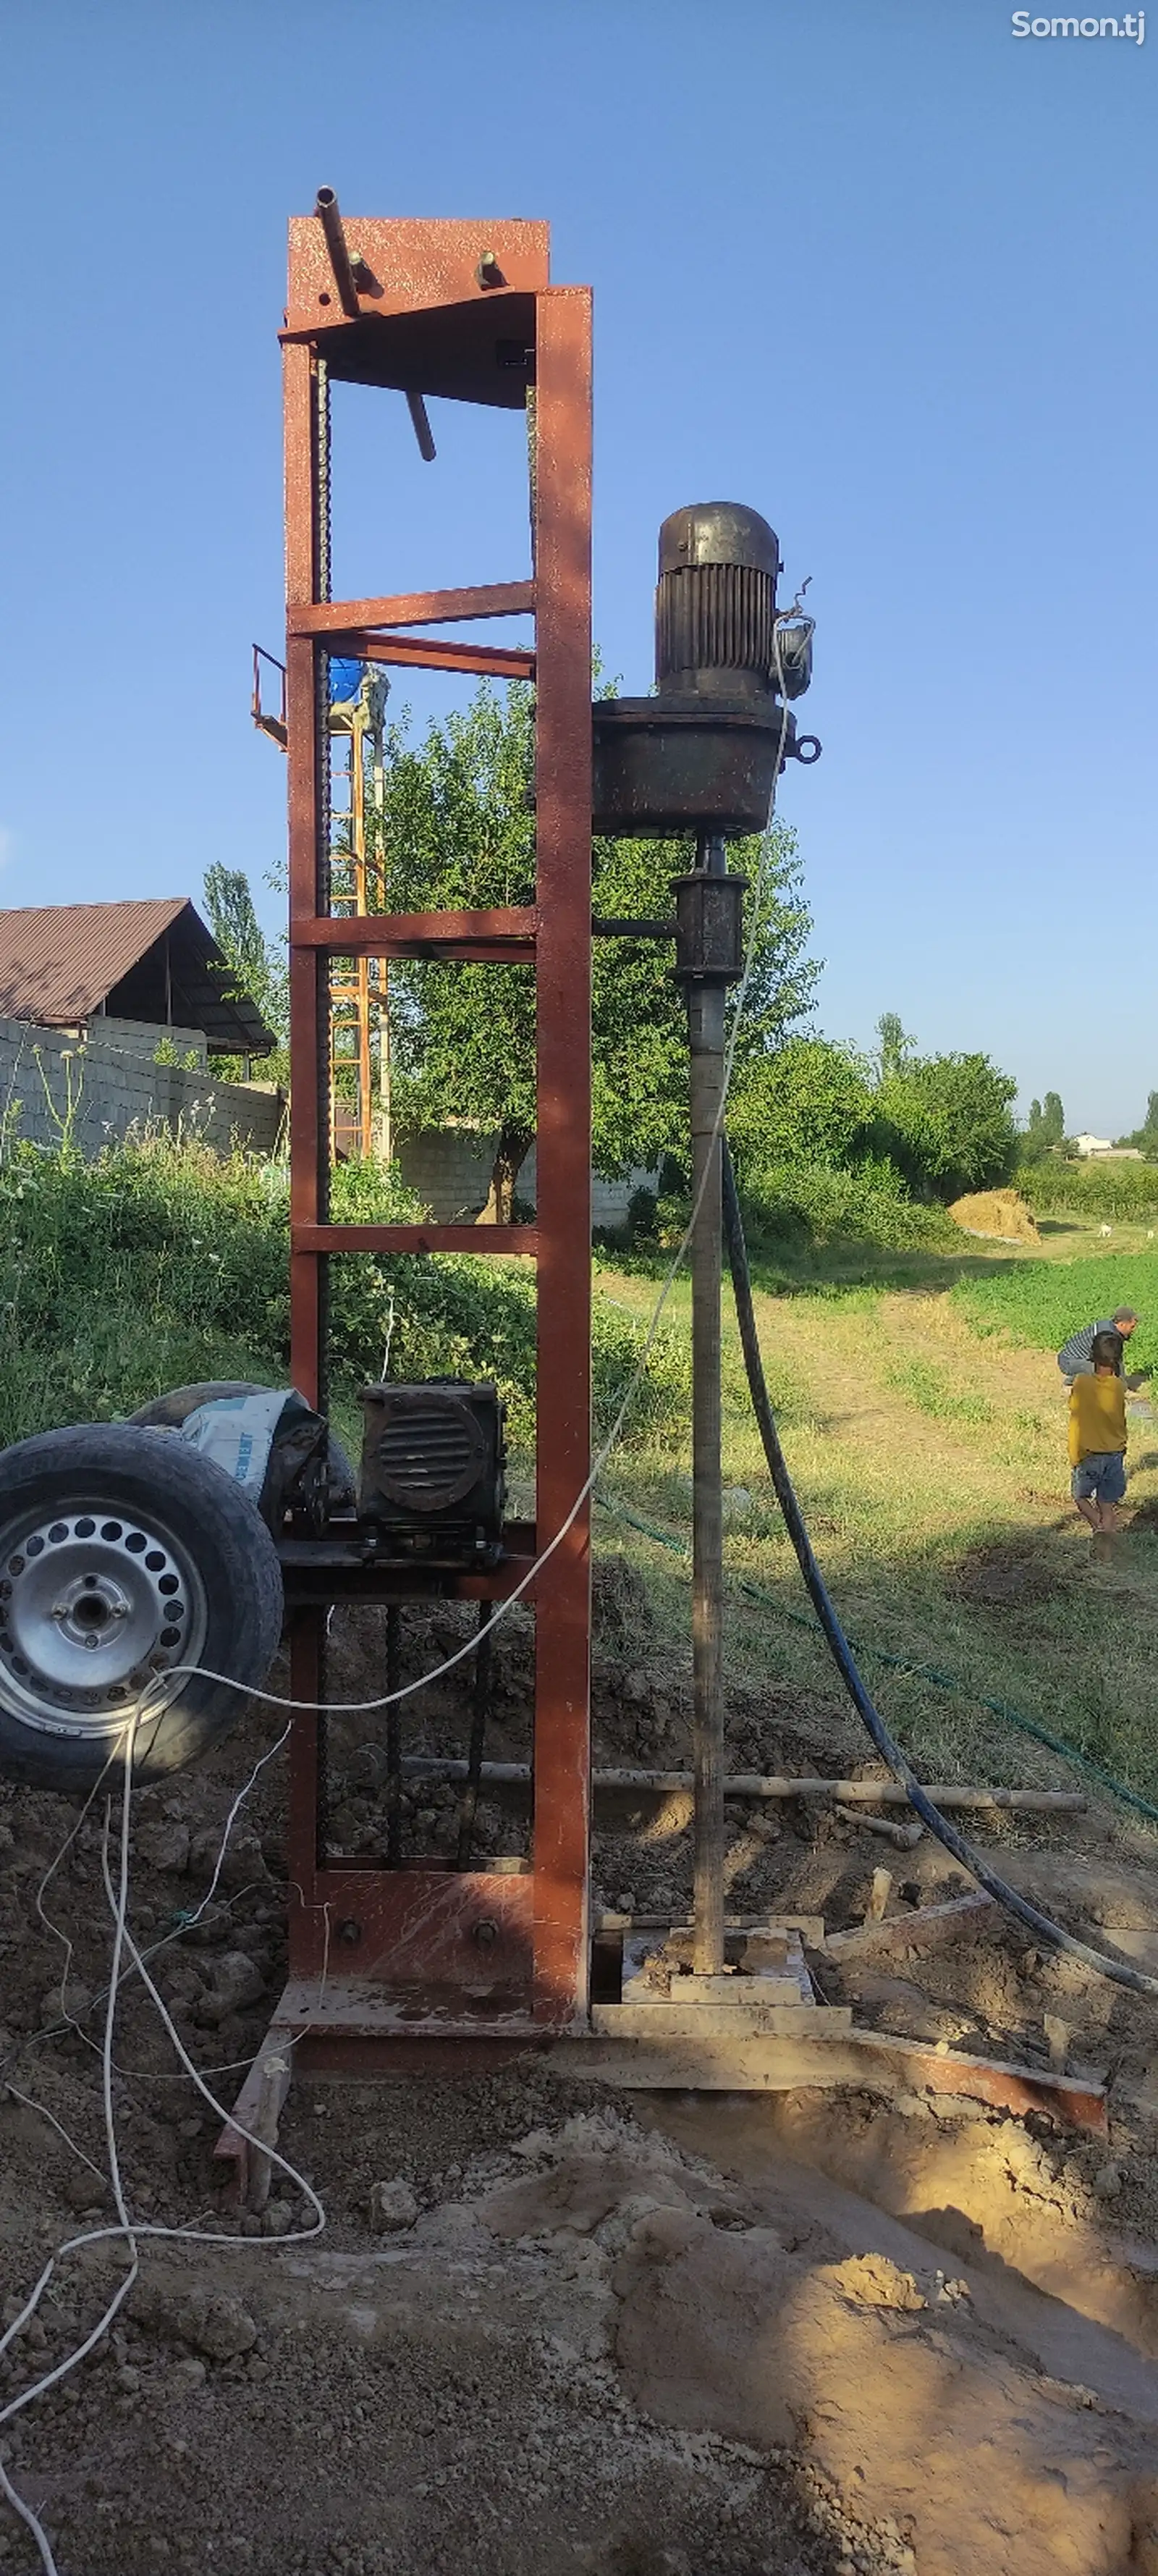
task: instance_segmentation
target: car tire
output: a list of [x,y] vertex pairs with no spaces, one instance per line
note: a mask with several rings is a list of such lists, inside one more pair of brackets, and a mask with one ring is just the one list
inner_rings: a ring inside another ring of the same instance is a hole
[[251,1692],[265,1682],[278,1645],[284,1611],[278,1552],[262,1519],[232,1481],[191,1446],[139,1424],[77,1425],[33,1437],[0,1453],[0,1775],[33,1786],[82,1795],[94,1786],[116,1751],[132,1708],[145,1693],[163,1695],[161,1714],[144,1719],[135,1749],[134,1778],[145,1783],[186,1767],[241,1721]]

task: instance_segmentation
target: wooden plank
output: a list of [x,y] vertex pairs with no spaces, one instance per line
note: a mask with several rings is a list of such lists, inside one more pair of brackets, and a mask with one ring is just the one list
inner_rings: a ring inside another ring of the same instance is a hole
[[[780,2036],[787,2038],[807,2035],[821,2042],[851,2033],[852,2007],[801,2003],[797,1990],[795,2001],[770,2001],[766,2004],[670,2001],[660,1996],[649,2002],[595,2005],[590,2016],[593,2031],[599,2036],[661,2044],[669,2040],[737,2041],[747,2037]],[[773,1987],[787,1981],[767,1980]]]
[[297,606],[291,611],[290,632],[326,637],[373,627],[404,627],[533,614],[535,609],[535,583],[529,581]]
[[[823,1918],[818,1916],[784,1914],[770,1919],[765,1912],[759,1915],[725,1916],[725,1933],[798,1931],[806,1945],[819,1950],[824,1946],[825,1927]],[[676,1930],[691,1934],[691,1925],[673,1923],[668,1915],[626,1914],[605,1908],[596,1919],[595,1928],[605,1935],[618,1931],[633,1932]],[[403,1763],[403,1772],[412,1769],[420,1773],[426,1768],[422,1757],[406,1757]],[[460,1775],[465,1776],[466,1766],[463,1762]]]
[[219,2178],[228,2180],[227,2197],[232,2207],[264,2207],[269,2192],[270,2158],[262,2150],[276,2146],[279,2118],[291,2085],[293,2038],[287,2022],[274,2021],[243,2083],[230,2120],[220,2134],[213,2152]]
[[999,1911],[996,1900],[983,1890],[975,1890],[938,1906],[918,1908],[911,1913],[869,1921],[849,1931],[827,1935],[824,1955],[836,1962],[913,1950],[929,1951],[965,1937]]
[[1100,2083],[932,2049],[920,2043],[854,2030],[832,2037],[784,2035],[716,2037],[700,2028],[698,2033],[661,2040],[610,2037],[600,2031],[590,2038],[557,2040],[550,2057],[551,2069],[568,2080],[591,2080],[642,2090],[792,2091],[801,2088],[920,2091],[979,2100],[1021,2116],[1039,2110],[1065,2125],[1103,2136],[1108,2128],[1105,2089]]
[[[732,2008],[748,2006],[757,2008],[811,2006],[814,1998],[802,1991],[800,1979],[786,1968],[782,1971],[689,1974],[675,1978],[669,1996],[656,1995],[654,1999],[682,2004]],[[639,1978],[624,2001],[647,2003],[648,1991]]]

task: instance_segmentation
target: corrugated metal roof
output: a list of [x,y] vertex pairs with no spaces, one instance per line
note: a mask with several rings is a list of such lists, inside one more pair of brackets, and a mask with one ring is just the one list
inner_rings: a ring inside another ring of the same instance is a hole
[[187,897],[145,901],[5,910],[0,911],[0,1015],[34,1020],[45,1025],[71,1025],[87,1018],[185,909]]
[[129,978],[131,987],[118,1006],[122,1016],[203,1029],[212,1051],[261,1054],[274,1042],[248,996],[231,994],[224,956],[188,897],[0,910],[0,1015],[52,1026],[74,1026],[92,1017]]

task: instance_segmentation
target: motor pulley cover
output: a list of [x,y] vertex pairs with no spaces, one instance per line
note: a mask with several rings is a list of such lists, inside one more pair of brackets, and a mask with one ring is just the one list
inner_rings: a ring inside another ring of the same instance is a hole
[[495,1561],[501,1549],[505,1486],[504,1414],[497,1389],[492,1383],[440,1380],[407,1385],[384,1383],[363,1389],[364,1436],[359,1491],[359,1522],[376,1556],[459,1565]]

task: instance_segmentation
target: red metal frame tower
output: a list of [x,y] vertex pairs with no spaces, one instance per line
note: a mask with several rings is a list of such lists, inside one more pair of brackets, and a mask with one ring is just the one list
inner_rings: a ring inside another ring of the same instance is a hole
[[[506,1595],[564,1523],[588,1475],[590,1443],[591,312],[587,288],[550,285],[544,224],[339,220],[336,209],[290,223],[289,296],[284,332],[292,1111],[292,1378],[312,1403],[326,1402],[326,1263],[339,1252],[512,1254],[536,1261],[538,1368],[535,1528],[511,1527],[505,1559],[495,1570],[442,1580],[440,1588],[481,1600]],[[521,2044],[584,2019],[588,1993],[590,1568],[586,1505],[536,1577],[533,1843],[530,1873],[503,1877],[421,1861],[396,1868],[326,1858],[322,1828],[325,1718],[297,1715],[290,1746],[290,1981],[276,2027],[301,2034],[300,2057],[315,2066],[402,2064],[439,2041]],[[337,1226],[329,1221],[328,960],[357,955],[534,963],[537,1007],[537,1214],[534,1226]],[[533,908],[337,918],[328,894],[326,651],[376,662],[530,678],[535,686],[537,891]],[[530,412],[533,579],[481,588],[333,601],[328,565],[329,384],[338,379],[402,391],[424,436],[426,394]],[[433,1588],[420,1572],[371,1566],[353,1549],[301,1542],[285,1549],[295,1698],[324,1703],[326,1605],[344,1597],[398,1602]],[[534,650],[463,643],[431,629],[523,614],[534,618]]]

